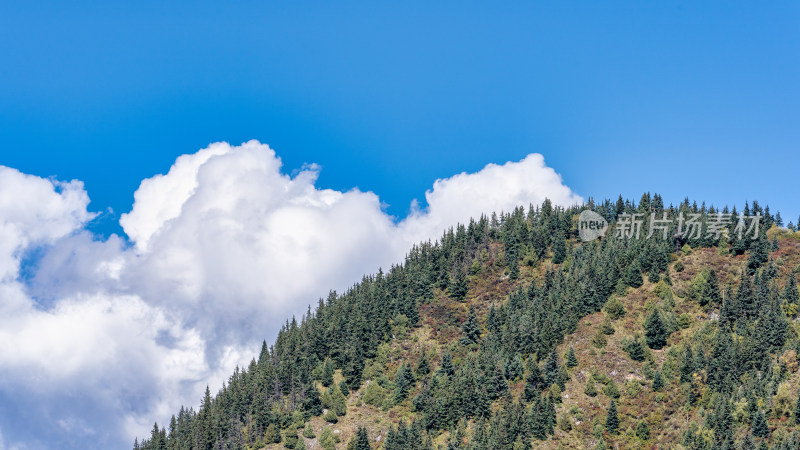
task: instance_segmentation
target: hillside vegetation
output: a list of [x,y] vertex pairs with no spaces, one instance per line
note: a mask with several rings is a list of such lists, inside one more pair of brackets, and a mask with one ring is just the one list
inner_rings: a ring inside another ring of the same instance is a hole
[[[414,246],[403,263],[364,278],[345,293],[332,293],[300,319],[287,322],[271,346],[265,345],[247,368],[237,368],[215,396],[208,388],[198,410],[182,408],[165,427],[154,425],[151,435],[135,442],[134,449],[444,449],[601,448],[642,449],[800,449],[800,400],[798,294],[795,277],[800,268],[800,233],[781,226],[780,219],[755,202],[741,211],[723,209],[732,218],[719,239],[705,232],[686,238],[676,236],[679,214],[702,213],[704,227],[719,211],[687,201],[665,208],[660,196],[645,194],[638,204],[621,200],[564,208],[544,204],[475,220],[446,231],[440,240]],[[592,209],[613,225],[606,237],[586,243],[578,238],[578,216],[583,209]],[[646,223],[640,238],[617,239],[613,233],[617,217],[643,212]],[[674,220],[665,240],[659,233],[647,239],[647,221],[651,212]],[[758,234],[739,237],[738,217],[761,215]]]

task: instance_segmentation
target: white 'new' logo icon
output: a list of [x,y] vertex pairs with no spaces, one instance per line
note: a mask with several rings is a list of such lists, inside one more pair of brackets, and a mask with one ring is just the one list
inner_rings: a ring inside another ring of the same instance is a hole
[[578,225],[579,235],[582,240],[586,242],[591,241],[600,237],[604,236],[608,228],[608,223],[602,216],[595,212],[590,210],[583,210],[579,216]]

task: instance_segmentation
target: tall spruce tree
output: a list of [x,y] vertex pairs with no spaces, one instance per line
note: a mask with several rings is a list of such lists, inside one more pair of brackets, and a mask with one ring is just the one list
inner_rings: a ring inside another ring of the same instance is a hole
[[605,425],[605,429],[611,434],[616,434],[618,430],[619,425],[619,421],[617,409],[617,406],[614,400],[612,399],[609,406],[607,413]]
[[478,342],[480,335],[480,328],[475,311],[474,306],[470,306],[468,316],[462,326],[462,336],[459,342],[463,345],[467,345]]
[[658,310],[654,309],[647,317],[644,324],[645,332],[645,338],[648,346],[652,349],[662,349],[666,344],[666,340],[668,336],[667,330]]

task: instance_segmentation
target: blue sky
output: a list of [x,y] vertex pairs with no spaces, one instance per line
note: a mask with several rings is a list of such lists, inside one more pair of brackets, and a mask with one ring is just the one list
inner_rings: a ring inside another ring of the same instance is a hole
[[[138,2],[123,3],[83,2],[9,3],[0,8],[0,331],[0,448],[124,448],[183,405],[197,407],[206,384],[217,390],[236,364],[247,364],[264,339],[271,340],[284,318],[301,313],[331,288],[344,289],[365,274],[399,261],[413,241],[437,237],[443,228],[472,215],[550,197],[564,205],[590,196],[639,199],[643,191],[660,192],[669,203],[688,197],[720,205],[757,199],[796,223],[800,210],[794,195],[800,159],[800,88],[800,6],[795,2],[505,2],[499,5],[482,2]],[[414,198],[429,208],[411,213]]]
[[792,179],[800,161],[800,133],[795,125],[800,102],[796,81],[800,77],[798,6],[793,2],[618,2],[614,4],[509,2],[491,7],[479,2],[328,3],[258,1],[221,6],[218,2],[52,3],[5,5],[0,20],[0,55],[4,68],[0,73],[0,163],[28,173],[84,180],[95,211],[111,207],[118,215],[130,209],[133,193],[143,178],[166,171],[175,157],[221,140],[236,144],[255,138],[277,149],[289,172],[310,161],[321,165],[320,185],[338,189],[357,187],[378,193],[395,216],[404,217],[411,199],[420,198],[434,179],[539,152],[581,196],[639,196],[646,190],[662,192],[668,200],[680,201],[686,195],[718,203],[761,198],[795,220],[800,211],[793,200]]

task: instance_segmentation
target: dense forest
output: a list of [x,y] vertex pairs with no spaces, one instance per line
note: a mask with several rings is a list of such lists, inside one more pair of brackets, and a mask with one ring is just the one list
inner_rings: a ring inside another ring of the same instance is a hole
[[[364,449],[678,448],[691,449],[800,449],[800,400],[798,294],[795,276],[800,269],[800,232],[754,201],[741,211],[715,208],[685,200],[678,206],[665,206],[660,195],[644,194],[638,203],[621,198],[566,208],[553,206],[550,202],[482,217],[446,231],[438,241],[420,243],[411,249],[403,263],[367,276],[344,293],[332,292],[299,320],[288,320],[270,347],[266,342],[248,367],[237,368],[216,394],[208,388],[198,410],[183,407],[165,426],[155,424],[150,435],[134,442],[134,450],[191,449],[331,448]],[[590,208],[612,225],[606,236],[586,243],[579,238],[578,215]],[[621,219],[642,217],[641,235],[625,235]],[[662,225],[654,234],[651,221]]]

